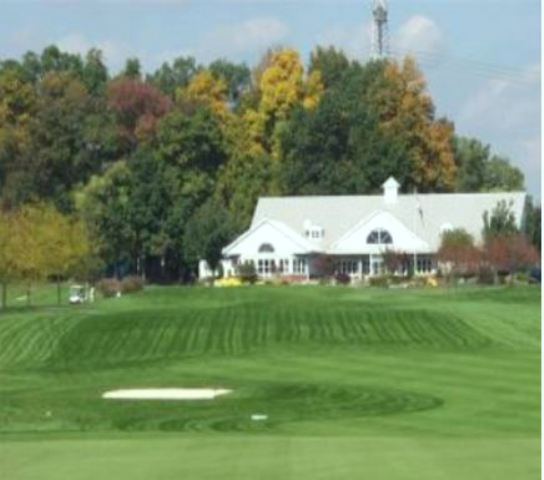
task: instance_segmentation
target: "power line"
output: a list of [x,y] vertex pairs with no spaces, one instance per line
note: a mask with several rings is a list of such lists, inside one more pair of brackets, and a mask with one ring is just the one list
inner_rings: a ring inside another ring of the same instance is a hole
[[[454,68],[458,71],[489,79],[501,80],[525,86],[536,81],[530,73],[525,70],[508,67],[472,59],[450,55],[443,52],[433,52],[421,50],[412,50],[395,48],[392,52],[395,57],[402,57],[408,55],[414,56],[419,62],[428,66],[439,66],[449,68]],[[540,71],[533,74],[540,76]]]

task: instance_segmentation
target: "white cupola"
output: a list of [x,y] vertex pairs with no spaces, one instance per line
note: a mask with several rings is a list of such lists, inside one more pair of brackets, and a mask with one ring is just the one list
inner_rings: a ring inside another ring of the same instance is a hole
[[384,193],[384,200],[385,204],[391,205],[397,203],[398,196],[398,192],[400,185],[393,176],[390,176],[382,186]]

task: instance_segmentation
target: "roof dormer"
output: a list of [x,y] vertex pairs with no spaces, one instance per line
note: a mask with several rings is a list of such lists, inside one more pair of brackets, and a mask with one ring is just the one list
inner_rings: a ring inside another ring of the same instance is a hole
[[310,220],[304,220],[304,236],[309,239],[314,241],[321,240],[324,236],[324,228],[318,225],[313,224]]
[[398,192],[400,185],[395,178],[391,176],[387,180],[382,186],[384,193],[384,200],[385,204],[391,205],[397,203],[398,196]]

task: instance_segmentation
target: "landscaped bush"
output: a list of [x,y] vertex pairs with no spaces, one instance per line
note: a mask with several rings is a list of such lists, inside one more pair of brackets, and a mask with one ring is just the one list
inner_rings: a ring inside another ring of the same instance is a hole
[[96,283],[96,289],[101,293],[103,297],[108,298],[116,296],[121,290],[121,286],[120,282],[116,279],[112,278],[103,278]]
[[478,283],[482,285],[493,285],[495,282],[495,274],[492,268],[486,266],[481,268],[480,268],[478,276]]
[[134,293],[140,291],[144,288],[144,280],[139,276],[128,276],[123,279],[121,283],[121,293],[126,294]]
[[381,275],[383,276],[376,276],[370,277],[368,281],[370,286],[372,287],[376,287],[387,288],[389,285],[389,277],[385,275]]
[[518,272],[515,277],[515,281],[519,283],[525,284],[529,283],[529,277],[528,273],[524,272]]
[[96,289],[106,298],[110,298],[115,296],[119,293],[128,294],[140,291],[144,288],[144,282],[142,278],[138,276],[129,276],[120,281],[114,278],[104,278],[97,282]]
[[402,285],[407,283],[408,279],[408,278],[403,276],[389,275],[388,277],[387,275],[389,285]]
[[342,285],[349,285],[351,282],[351,278],[348,274],[344,273],[337,273],[335,276],[335,280],[337,284]]
[[299,284],[307,281],[307,277],[304,275],[291,274],[293,275],[286,275],[281,277],[281,284],[284,285]]
[[247,284],[248,283],[252,285],[256,283],[258,277],[254,265],[250,263],[245,263],[238,266],[238,275],[242,282]]
[[421,288],[429,286],[428,279],[428,277],[422,276],[414,276],[410,281],[410,286],[413,287],[417,288]]

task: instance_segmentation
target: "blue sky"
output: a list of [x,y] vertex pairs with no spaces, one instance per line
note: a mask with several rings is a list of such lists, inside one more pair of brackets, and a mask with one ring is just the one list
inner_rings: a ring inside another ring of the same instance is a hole
[[[39,51],[52,42],[72,52],[84,52],[93,45],[103,49],[110,68],[118,70],[127,56],[138,56],[147,71],[178,55],[192,54],[203,64],[219,57],[254,64],[269,46],[286,45],[297,48],[306,60],[313,46],[333,44],[344,49],[351,57],[363,60],[370,54],[371,0],[48,0],[0,0],[0,58],[19,56],[29,49]],[[525,172],[529,192],[540,198],[541,161],[540,40],[541,21],[539,0],[389,0],[391,51],[396,57],[410,52],[417,58],[427,78],[439,115],[451,118],[460,134],[476,136],[491,144],[495,152],[507,155]]]

